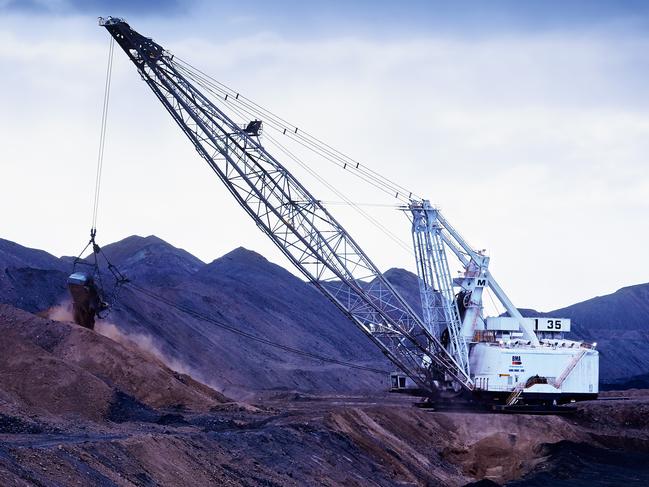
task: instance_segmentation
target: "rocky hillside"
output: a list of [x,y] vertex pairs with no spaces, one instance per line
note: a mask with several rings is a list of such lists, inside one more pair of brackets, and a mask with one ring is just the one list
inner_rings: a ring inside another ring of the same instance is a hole
[[57,304],[65,297],[67,273],[70,267],[66,262],[40,250],[30,249],[0,238],[0,302],[10,304],[31,312],[41,311]]
[[0,485],[75,485],[92,486],[193,485],[299,486],[434,485],[456,487],[473,485],[510,485],[521,486],[556,485],[571,486],[648,485],[649,401],[645,391],[635,391],[625,400],[596,401],[577,404],[571,416],[504,415],[469,412],[436,412],[412,407],[412,397],[384,394],[337,395],[285,393],[265,394],[255,406],[231,400],[187,376],[173,371],[131,343],[128,336],[118,335],[104,322],[95,332],[72,324],[44,319],[7,305],[0,305],[0,346],[11,353],[0,353]]
[[[53,318],[46,319],[8,305],[0,305],[0,349],[12,353],[0,353],[0,485],[240,485],[263,486],[344,485],[512,485],[519,486],[552,485],[647,485],[649,478],[648,398],[645,391],[627,391],[628,398],[577,404],[571,417],[432,412],[412,407],[413,398],[383,394],[385,376],[319,362],[251,341],[125,288],[112,314],[91,331],[66,322],[70,310],[63,304],[69,261],[2,241],[0,299]],[[241,247],[208,264],[154,237],[133,237],[106,247],[106,253],[135,282],[168,299],[249,332],[298,348],[390,370],[379,352],[316,290],[279,266]],[[416,277],[402,270],[390,270],[387,275],[413,305],[417,305]],[[231,401],[229,392],[238,397],[254,397],[255,405]],[[604,325],[596,331],[600,336],[608,330]],[[596,320],[598,313],[580,319]],[[623,305],[629,296],[622,292]]]
[[[104,252],[112,262],[135,283],[170,300],[260,337],[271,339],[277,343],[337,359],[371,366],[381,370],[392,369],[384,357],[359,330],[352,326],[336,307],[308,284],[254,252],[239,248],[208,264],[153,236],[144,238],[134,236],[104,247]],[[151,299],[125,287],[109,318],[111,324],[176,370],[183,371],[229,394],[242,398],[252,391],[279,389],[308,391],[352,391],[385,389],[387,382],[385,375],[317,361],[249,340]],[[0,289],[0,301],[34,312],[44,312],[66,300],[65,282],[67,275],[59,269],[70,269],[70,259],[59,260],[42,252],[14,245],[0,265],[5,267],[4,275],[17,273],[15,266],[28,264],[33,256],[35,266],[52,267],[49,271],[34,267],[33,273],[50,272],[51,276],[36,285],[24,278],[8,280],[6,286]]]
[[611,382],[649,372],[649,283],[622,288],[612,294],[595,298],[550,312],[552,315],[570,317],[575,323],[575,334],[581,338],[597,343],[601,354],[601,377],[603,382]]
[[[177,281],[166,287],[151,287],[167,299],[256,336],[267,338],[284,345],[334,358],[391,370],[382,355],[361,332],[351,325],[338,309],[310,286],[281,267],[269,262],[258,254],[239,248],[183,277],[176,275]],[[374,390],[385,387],[385,376],[315,361],[255,342],[161,304],[127,288],[121,293],[120,302],[111,319],[127,332],[154,337],[154,344],[169,360],[198,378],[229,394],[240,396],[249,391],[272,389],[296,389],[304,391],[347,391]],[[150,267],[146,258],[131,266],[130,276],[137,283],[149,280]],[[185,255],[168,246],[163,252],[185,259]],[[111,253],[119,243],[105,248]],[[192,263],[184,259],[182,266],[186,268]],[[150,249],[146,246],[139,253],[147,254]]]
[[[208,264],[158,238],[133,236],[103,248],[111,261],[135,283],[172,301],[258,336],[271,339],[281,344],[384,370],[392,369],[379,351],[326,299],[311,286],[279,266],[248,250],[239,248]],[[386,384],[383,375],[319,362],[245,339],[213,324],[199,320],[125,287],[109,319],[114,325],[177,370],[185,371],[228,394],[243,398],[247,392],[271,389],[342,392],[383,389]],[[649,372],[649,283],[622,289],[612,295],[599,297],[548,313],[573,318],[575,336],[597,342],[601,353],[601,375],[603,383],[616,381]],[[0,239],[0,301],[34,312],[42,312],[62,302],[66,298],[65,278],[70,269],[70,258],[59,259],[39,250],[28,249]],[[385,274],[415,309],[419,308],[417,277],[401,269],[390,269]]]

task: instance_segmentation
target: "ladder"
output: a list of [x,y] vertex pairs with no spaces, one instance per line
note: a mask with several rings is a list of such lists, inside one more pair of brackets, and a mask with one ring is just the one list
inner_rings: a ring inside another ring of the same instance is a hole
[[553,387],[560,388],[562,384],[569,375],[574,369],[583,356],[586,354],[587,350],[588,349],[582,348],[579,353],[574,356],[566,368],[558,378],[553,381]]
[[512,392],[508,397],[506,401],[506,406],[511,406],[515,405],[518,401],[525,387],[525,383],[518,383],[515,387]]

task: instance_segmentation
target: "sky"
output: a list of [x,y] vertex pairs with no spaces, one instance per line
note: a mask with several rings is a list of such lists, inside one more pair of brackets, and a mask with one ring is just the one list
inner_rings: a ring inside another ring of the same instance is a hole
[[[367,1],[345,2],[250,1],[237,4],[216,1],[0,0],[0,208],[0,237],[59,255],[75,255],[88,241],[109,35],[97,25],[97,16],[123,16],[133,28],[220,81],[394,181],[431,200],[475,248],[488,250],[493,274],[516,305],[547,311],[649,280],[649,172],[646,159],[649,152],[649,3],[640,1]],[[146,87],[122,51],[115,52],[98,226],[98,242],[109,243],[133,234],[158,236],[208,262],[242,245],[287,268],[289,263],[241,210]],[[348,207],[310,175],[287,161],[286,165],[320,199],[332,202],[330,209],[382,270],[399,266],[414,271],[414,257]],[[411,226],[396,202],[323,161],[303,156],[309,166],[395,233],[409,246]]]

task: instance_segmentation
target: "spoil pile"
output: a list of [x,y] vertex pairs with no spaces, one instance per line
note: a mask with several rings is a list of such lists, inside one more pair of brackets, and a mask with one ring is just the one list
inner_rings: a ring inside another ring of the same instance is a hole
[[18,406],[38,415],[46,414],[72,418],[76,416],[95,421],[109,419],[116,414],[125,414],[125,408],[142,413],[150,409],[165,408],[204,410],[227,401],[223,395],[195,381],[189,376],[172,371],[153,357],[147,356],[94,332],[69,323],[48,320],[0,303],[0,340],[2,349],[12,353],[0,353],[0,399],[5,398],[0,404]]

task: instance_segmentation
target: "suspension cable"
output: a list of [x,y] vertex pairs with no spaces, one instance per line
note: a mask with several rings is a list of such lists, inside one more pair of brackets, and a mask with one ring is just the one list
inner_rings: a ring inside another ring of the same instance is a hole
[[410,191],[357,161],[295,126],[244,96],[179,58],[174,57],[178,62],[175,66],[193,80],[199,84],[213,95],[224,101],[230,101],[238,104],[240,108],[250,115],[259,116],[270,127],[331,162],[348,171],[379,189],[406,203],[414,197],[420,198]]
[[194,310],[187,306],[173,302],[173,301],[129,281],[124,285],[144,295],[153,300],[157,301],[195,318],[212,324],[218,327],[248,339],[298,355],[320,361],[336,364],[355,369],[362,370],[379,374],[387,375],[387,371],[342,360],[314,353],[309,352],[282,344],[244,331],[212,317]]
[[[114,47],[115,42],[112,36],[109,42],[109,47],[105,81],[98,151],[91,227],[90,232],[90,239],[82,251],[73,261],[73,272],[76,271],[77,266],[82,265],[92,267],[94,276],[96,277],[99,290],[102,295],[105,291],[100,266],[99,255],[103,256],[108,269],[115,279],[115,286],[113,290],[113,297],[112,301],[116,300],[120,286],[128,280],[110,261],[96,242],[97,223],[103,164],[106,140],[107,122],[111,88]],[[87,262],[83,259],[83,255],[89,247],[92,249],[92,262]]]
[[110,40],[105,82],[104,98],[103,102],[99,142],[99,146],[97,158],[97,163],[93,209],[91,229],[91,239],[94,239],[96,232],[101,182],[106,136],[108,111],[112,76],[112,71],[114,47],[114,39],[112,36]]
[[[350,206],[391,240],[404,249],[407,253],[412,253],[412,247],[378,220],[371,215],[357,204],[352,201],[310,167],[296,155],[277,140],[266,133],[266,138],[279,150],[305,170],[347,204]],[[234,107],[230,107],[236,111],[238,110]]]
[[349,199],[341,192],[323,178],[294,154],[269,135],[265,135],[275,147],[289,157],[326,187],[343,200],[348,205],[355,209],[359,214],[365,218],[379,230],[408,253],[412,253],[412,247],[401,238],[362,208],[360,206]]
[[[310,174],[331,191],[344,201],[347,205],[351,207],[386,236],[409,253],[412,253],[412,247],[378,220],[372,216],[358,204],[352,201],[336,188],[328,182],[307,164],[291,151],[283,145],[276,139],[268,134],[264,136],[279,150]],[[226,99],[224,102],[230,109],[240,117],[244,117],[241,110]],[[384,206],[394,207],[394,205],[386,205]]]

